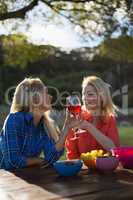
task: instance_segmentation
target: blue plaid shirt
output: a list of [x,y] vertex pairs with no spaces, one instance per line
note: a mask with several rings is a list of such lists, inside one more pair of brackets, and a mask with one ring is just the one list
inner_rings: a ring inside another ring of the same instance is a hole
[[39,124],[36,128],[33,123],[33,117],[31,113],[21,112],[17,112],[15,113],[10,113],[5,121],[2,131],[0,135],[0,168],[3,168],[8,170],[16,168],[21,168],[26,166],[27,165],[27,161],[26,161],[28,157],[38,157],[43,150],[46,162],[47,160],[50,165],[54,162],[59,159],[63,152],[63,150],[59,151],[56,150],[55,146],[55,142],[50,138],[48,136],[45,129],[43,119],[42,121],[41,119]]

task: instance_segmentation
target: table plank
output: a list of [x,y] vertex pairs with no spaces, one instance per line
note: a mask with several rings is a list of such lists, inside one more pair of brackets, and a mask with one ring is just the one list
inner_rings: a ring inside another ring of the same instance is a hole
[[[119,170],[119,174],[118,172],[111,174],[97,174],[99,173],[88,174],[88,170],[82,170],[82,172],[80,172],[78,176],[72,177],[59,177],[56,173],[55,174],[53,169],[47,169],[45,170],[40,170],[39,173],[35,174],[34,178],[30,175],[34,172],[33,171],[28,173],[28,177],[27,174],[21,174],[21,176],[31,183],[37,184],[38,185],[45,189],[57,194],[66,198],[82,196],[99,193],[101,193],[103,197],[103,193],[107,191],[111,193],[112,193],[113,190],[114,192],[124,190],[128,191],[127,195],[129,196],[129,192],[132,197],[133,195],[132,189],[133,183],[133,174],[131,174],[126,170]],[[40,178],[40,177],[44,177],[45,178]]]
[[108,174],[92,173],[88,173],[88,169],[83,169],[77,176],[71,177],[61,177],[51,168],[43,169],[35,167],[33,168],[21,169],[15,170],[11,173],[4,170],[0,170],[0,192],[2,191],[4,195],[9,195],[10,199],[17,200],[27,200],[36,199],[40,200],[45,199],[51,200],[70,199],[78,199],[76,200],[85,199],[92,199],[90,200],[96,199],[100,200],[109,199],[133,199],[133,171],[125,170],[118,170],[114,173]]
[[2,195],[0,198],[2,200],[32,200],[30,199],[34,200],[38,199],[39,200],[44,200],[44,195],[46,198],[46,199],[55,197],[56,198],[59,196],[57,195],[52,193],[36,185],[32,184],[30,184],[22,179],[18,177],[13,174],[3,170],[0,170],[0,195]]

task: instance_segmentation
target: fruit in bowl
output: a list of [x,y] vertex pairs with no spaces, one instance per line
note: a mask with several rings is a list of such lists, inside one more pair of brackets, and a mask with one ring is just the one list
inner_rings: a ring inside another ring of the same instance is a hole
[[106,153],[106,155],[102,149],[99,150],[91,150],[91,151],[86,153],[82,153],[80,157],[83,161],[85,165],[89,168],[95,169],[96,167],[96,158],[98,157],[109,156],[109,153]]
[[117,167],[119,163],[119,161],[117,157],[113,156],[105,156],[101,157],[97,157],[96,160],[96,169],[97,169],[102,172],[113,172]]
[[68,160],[56,161],[53,165],[54,168],[59,175],[64,176],[73,176],[77,174],[81,169],[83,163],[80,159],[77,159],[73,160]]
[[116,156],[119,160],[124,168],[132,169],[133,167],[133,147],[128,147],[124,146],[126,147],[118,147],[111,149],[112,155]]

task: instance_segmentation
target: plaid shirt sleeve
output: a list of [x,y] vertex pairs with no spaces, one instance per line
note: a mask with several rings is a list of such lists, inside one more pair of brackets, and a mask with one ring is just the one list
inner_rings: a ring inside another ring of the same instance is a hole
[[46,133],[45,135],[43,149],[44,154],[46,162],[47,160],[49,164],[52,164],[59,159],[64,152],[64,147],[61,151],[57,151],[55,145],[55,143],[51,138],[50,139]]
[[5,168],[8,169],[18,168],[25,167],[26,165],[26,157],[22,156],[21,151],[20,153],[20,148],[18,144],[18,134],[20,130],[20,124],[22,127],[22,123],[20,123],[20,119],[19,121],[13,112],[12,114],[9,115],[5,123],[3,130],[3,138],[2,151],[4,159],[5,164]]

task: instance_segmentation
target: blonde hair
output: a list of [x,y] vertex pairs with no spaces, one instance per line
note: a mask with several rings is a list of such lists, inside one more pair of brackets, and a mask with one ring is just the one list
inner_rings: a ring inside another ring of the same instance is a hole
[[116,115],[116,112],[118,109],[113,102],[111,96],[110,89],[110,85],[105,82],[100,78],[96,76],[88,76],[83,79],[82,85],[82,89],[84,89],[87,85],[91,84],[90,85],[94,86],[94,87],[96,90],[98,94],[99,96],[100,94],[102,104],[101,107],[101,116],[107,117],[112,115]]
[[[42,93],[43,95],[44,88],[45,86],[42,81],[38,78],[25,78],[16,88],[13,98],[13,99],[10,112],[17,112],[19,111],[30,112],[30,105],[33,104],[39,107],[40,106],[42,106],[38,103],[40,103],[40,98],[39,98]],[[49,117],[49,112],[44,112],[44,122],[47,127],[48,131],[48,133],[47,134],[56,141],[58,140],[59,136],[59,130],[58,132],[57,127],[55,124],[53,119]]]

